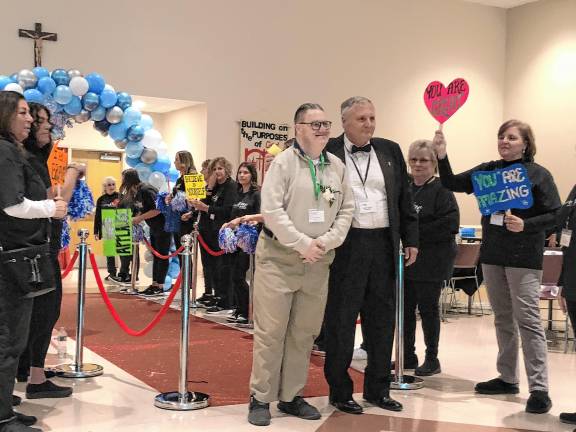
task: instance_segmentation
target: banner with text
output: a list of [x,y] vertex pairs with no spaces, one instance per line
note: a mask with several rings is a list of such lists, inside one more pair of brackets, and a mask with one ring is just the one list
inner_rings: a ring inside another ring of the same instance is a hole
[[477,171],[472,174],[472,180],[474,191],[480,210],[483,215],[489,215],[498,211],[503,211],[515,208],[518,209],[524,209],[531,208],[533,204],[532,186],[527,174],[526,168],[522,164],[518,163],[504,168],[491,171]]
[[241,120],[240,123],[240,136],[241,160],[253,163],[258,173],[258,183],[261,185],[267,169],[266,158],[267,153],[274,154],[278,148],[284,149],[284,142],[288,140],[289,132],[290,127],[286,124],[270,122]]
[[103,256],[132,256],[132,209],[102,209],[102,226]]

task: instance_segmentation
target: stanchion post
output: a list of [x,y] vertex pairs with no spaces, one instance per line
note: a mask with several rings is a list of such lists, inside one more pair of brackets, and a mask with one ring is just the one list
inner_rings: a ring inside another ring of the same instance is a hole
[[399,247],[399,252],[396,282],[396,316],[395,363],[395,373],[391,385],[391,389],[404,390],[413,390],[423,388],[423,380],[420,378],[404,374],[404,265],[405,267],[403,247]]
[[62,365],[57,367],[60,376],[68,378],[84,378],[102,375],[103,371],[103,367],[99,365],[83,362],[83,336],[84,316],[85,302],[86,280],[86,275],[88,248],[87,240],[89,233],[87,229],[79,229],[78,234],[80,241],[78,248],[79,255],[78,278],[78,292],[76,338],[75,363]]
[[[198,232],[199,216],[194,224],[194,228],[192,234],[192,268],[191,291],[190,308],[194,308],[196,309],[202,307],[202,305],[196,302],[197,294],[197,290],[198,252],[199,247],[198,243],[198,239],[199,231]],[[181,268],[181,272],[184,270]]]
[[248,272],[249,276],[249,292],[248,315],[248,323],[244,324],[237,324],[236,326],[240,328],[247,328],[254,329],[253,316],[253,295],[255,267],[255,255],[250,253],[250,263]]
[[[182,318],[181,327],[180,360],[179,390],[176,392],[163,393],[156,396],[154,404],[158,408],[181,411],[188,410],[195,410],[208,407],[209,403],[209,395],[203,393],[187,391],[187,375],[189,335],[189,317],[191,278],[191,267],[196,269],[196,262],[191,262],[192,255],[191,250],[195,250],[197,246],[197,237],[198,233],[196,228],[192,234],[182,236],[182,245],[185,247],[181,253],[182,258],[181,279],[182,286],[181,291],[182,301],[181,306]],[[194,288],[196,278],[192,277],[192,285]],[[197,257],[197,253],[194,253],[194,257]]]
[[139,271],[139,242],[133,240],[132,245],[132,251],[131,276],[131,283],[129,288],[123,288],[120,292],[127,295],[137,295],[138,291],[136,287],[137,276]]

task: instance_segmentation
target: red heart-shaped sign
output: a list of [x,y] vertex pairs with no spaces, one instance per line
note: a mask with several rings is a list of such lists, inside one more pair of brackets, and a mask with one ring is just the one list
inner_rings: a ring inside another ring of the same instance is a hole
[[427,85],[424,94],[424,99],[426,106],[431,114],[438,122],[442,124],[450,118],[467,100],[469,93],[469,85],[464,79],[458,78],[454,79],[446,88],[440,81],[434,81]]

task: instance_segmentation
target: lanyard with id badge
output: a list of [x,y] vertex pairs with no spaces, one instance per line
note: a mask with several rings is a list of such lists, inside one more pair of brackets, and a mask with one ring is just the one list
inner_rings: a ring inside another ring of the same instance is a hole
[[[316,168],[314,163],[311,158],[307,157],[312,180],[314,188],[314,193],[317,204],[319,199],[322,189],[321,185],[317,177]],[[325,219],[324,210],[314,208],[308,210],[309,223],[324,223]],[[323,173],[325,162],[324,156],[321,152],[319,164],[320,172]]]
[[370,167],[371,159],[371,153],[368,154],[368,161],[364,176],[362,176],[358,166],[355,161],[353,155],[349,152],[350,159],[355,169],[362,184],[364,195],[364,199],[362,200],[358,199],[357,203],[358,207],[359,214],[367,214],[376,212],[376,207],[374,202],[369,200],[365,187]]
[[560,239],[560,246],[565,247],[569,247],[571,242],[572,232],[572,231],[569,227],[570,221],[575,208],[576,208],[576,202],[572,202],[571,209],[566,220],[566,223],[564,228],[562,229]]

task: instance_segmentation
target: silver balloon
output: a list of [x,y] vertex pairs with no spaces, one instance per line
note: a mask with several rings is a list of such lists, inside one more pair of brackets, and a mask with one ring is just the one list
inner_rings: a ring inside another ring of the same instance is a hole
[[23,69],[18,73],[17,77],[19,85],[25,90],[26,89],[33,88],[35,87],[37,82],[37,78],[35,74],[30,70],[26,69]]
[[140,157],[140,158],[143,163],[150,164],[156,162],[157,158],[157,153],[155,150],[151,149],[145,148]]
[[90,120],[91,116],[91,112],[84,109],[82,109],[80,113],[74,116],[75,121],[78,123],[82,123],[87,121]]
[[120,123],[122,121],[123,115],[123,111],[120,107],[116,106],[115,106],[107,110],[106,117],[106,119],[109,123],[114,124]]
[[72,69],[67,72],[70,80],[75,77],[82,77],[82,73],[78,70],[77,70]]
[[118,140],[114,142],[118,149],[124,150],[126,148],[128,141],[126,140]]

